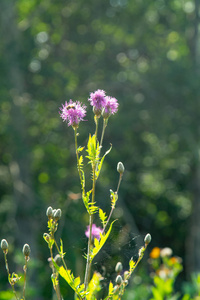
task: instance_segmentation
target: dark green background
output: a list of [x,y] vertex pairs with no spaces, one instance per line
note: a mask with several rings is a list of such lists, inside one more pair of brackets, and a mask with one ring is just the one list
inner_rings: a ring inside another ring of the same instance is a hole
[[[199,1],[161,0],[67,0],[0,0],[0,6],[0,149],[0,238],[6,238],[10,244],[9,259],[12,271],[21,271],[22,256],[21,251],[24,243],[29,243],[32,250],[29,272],[29,299],[50,299],[52,292],[50,278],[51,272],[47,262],[49,252],[42,236],[46,230],[46,208],[50,205],[63,210],[63,215],[58,232],[58,238],[62,236],[69,266],[76,275],[84,272],[83,257],[87,241],[84,234],[87,223],[87,216],[79,195],[80,189],[76,165],[73,130],[63,123],[58,113],[61,104],[70,99],[82,101],[88,106],[87,122],[82,122],[79,129],[79,142],[83,147],[87,142],[88,132],[94,133],[94,125],[92,111],[87,100],[89,94],[97,89],[102,89],[119,100],[119,112],[110,118],[104,141],[104,151],[112,143],[113,149],[106,159],[97,189],[97,204],[109,212],[109,188],[116,189],[118,177],[116,170],[117,161],[122,161],[126,169],[119,195],[118,207],[114,216],[120,219],[112,234],[128,232],[123,245],[136,235],[143,238],[147,231],[151,233],[153,239],[149,251],[153,246],[173,248],[174,254],[183,257],[184,271],[180,280],[186,280],[192,272],[200,271],[200,156],[199,125],[200,109],[199,64],[200,60]],[[2,253],[0,263],[0,291],[6,290],[8,286]],[[132,253],[129,249],[129,258],[134,255],[140,242],[137,238]],[[114,263],[107,262],[111,270],[118,259],[117,254],[112,255],[115,259]],[[62,291],[70,300],[70,290]],[[116,253],[115,246],[106,253]],[[148,262],[143,262],[144,269]]]

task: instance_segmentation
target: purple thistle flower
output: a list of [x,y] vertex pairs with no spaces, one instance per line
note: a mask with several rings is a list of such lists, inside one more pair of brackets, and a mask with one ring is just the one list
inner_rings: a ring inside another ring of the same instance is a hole
[[105,91],[103,90],[98,89],[98,90],[93,93],[90,94],[90,98],[88,99],[90,102],[91,106],[93,106],[94,113],[97,115],[100,115],[102,110],[104,107],[106,103],[106,98]]
[[[100,233],[104,232],[103,231],[103,229],[99,227],[98,227],[94,224],[92,224],[92,237],[97,239],[98,241],[100,238]],[[87,229],[85,232],[86,237],[88,237],[89,239],[90,227],[88,224]]]
[[105,119],[107,119],[111,114],[115,114],[118,110],[118,104],[119,106],[117,99],[113,97],[107,96],[106,97],[106,102],[105,107],[103,113],[104,120]]
[[82,121],[86,114],[86,106],[82,104],[78,101],[74,102],[71,100],[68,102],[66,101],[64,106],[62,103],[62,108],[60,108],[61,112],[60,115],[62,119],[68,123],[68,126],[73,126],[71,127],[77,128],[80,121]]

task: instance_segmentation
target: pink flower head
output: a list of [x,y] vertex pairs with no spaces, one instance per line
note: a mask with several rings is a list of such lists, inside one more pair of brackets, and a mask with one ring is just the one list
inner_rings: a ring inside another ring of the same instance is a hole
[[94,110],[97,111],[102,111],[102,110],[106,103],[106,98],[105,100],[106,94],[105,96],[105,91],[103,90],[98,89],[98,90],[93,93],[90,94],[90,98],[88,99],[90,102],[91,106],[93,106]]
[[105,109],[105,113],[110,115],[111,114],[115,114],[118,110],[118,104],[119,106],[117,99],[113,97],[107,96],[106,99]]
[[[103,231],[103,229],[99,227],[98,227],[94,224],[92,224],[92,237],[97,239],[98,241],[100,238],[100,233],[104,232]],[[90,227],[88,226],[87,225],[87,230],[85,232],[86,237],[90,238],[89,237]]]
[[60,115],[63,120],[64,121],[68,122],[68,126],[71,126],[77,128],[80,121],[82,121],[86,114],[86,106],[82,104],[78,101],[74,102],[71,100],[68,102],[66,101],[64,106],[62,103],[62,108],[60,108],[61,112]]

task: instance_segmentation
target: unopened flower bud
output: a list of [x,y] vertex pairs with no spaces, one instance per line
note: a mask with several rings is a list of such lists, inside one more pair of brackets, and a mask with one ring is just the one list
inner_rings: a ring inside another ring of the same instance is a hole
[[4,253],[7,253],[8,251],[8,243],[6,239],[2,239],[1,242],[1,247]]
[[61,209],[57,209],[54,213],[53,216],[55,220],[59,220],[61,217],[62,213]]
[[122,281],[122,279],[121,275],[119,275],[117,276],[115,281],[117,285],[121,285]]
[[22,251],[25,257],[28,257],[30,255],[31,249],[30,251],[30,246],[27,244],[26,243],[23,247]]
[[117,171],[121,174],[123,174],[125,170],[124,166],[122,162],[118,162],[117,167]]
[[54,218],[54,215],[56,211],[56,209],[53,209],[52,214]]
[[102,116],[104,119],[108,119],[112,113],[112,112],[111,108],[108,108],[106,112],[104,107],[104,109],[102,111]]
[[58,253],[54,258],[55,263],[59,266],[63,265],[62,264],[62,259],[60,255]]
[[124,279],[127,280],[128,279],[130,274],[129,271],[125,271],[124,274]]
[[99,118],[101,117],[102,109],[97,109],[94,105],[93,107],[93,111],[96,117]]
[[51,218],[53,215],[53,210],[51,206],[50,205],[47,209],[46,214],[48,218]]
[[149,233],[145,236],[144,241],[147,246],[151,241],[151,235]]
[[121,262],[118,262],[115,267],[115,269],[116,273],[120,273],[122,271],[123,267]]

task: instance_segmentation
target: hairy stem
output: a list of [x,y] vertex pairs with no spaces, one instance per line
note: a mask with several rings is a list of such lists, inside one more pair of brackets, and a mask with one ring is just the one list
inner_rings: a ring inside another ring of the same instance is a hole
[[[60,289],[59,280],[58,283],[55,287],[54,285],[54,287],[56,294],[56,295],[58,299],[58,300],[62,300],[61,293],[60,294]],[[53,258],[54,260],[53,256],[52,247],[50,249],[50,253],[52,262],[50,263],[52,263],[52,267],[50,268],[52,268],[52,272],[55,274],[56,274],[55,267],[53,265]],[[59,250],[55,240],[54,235],[53,238],[58,250]]]
[[[105,225],[103,229],[102,234],[104,233],[107,226],[109,222],[113,212],[115,208],[115,206],[112,206],[109,216]],[[124,174],[120,173],[118,184],[116,192],[118,194],[119,189],[123,175]]]
[[106,126],[107,128],[108,119],[103,119],[103,127],[101,136],[100,145],[100,152],[102,147],[103,141],[103,140],[105,132]]
[[78,150],[77,135],[77,128],[74,129],[75,139],[75,147],[77,160],[78,174],[79,172],[80,181],[82,181],[81,171],[79,163],[79,157]]
[[[92,263],[91,264],[90,254],[92,243],[92,230],[93,220],[93,216],[94,215],[90,214],[89,219],[89,235],[87,253],[87,258],[85,276],[84,282],[85,286],[85,290],[87,290],[88,285],[90,278],[91,269]],[[96,159],[93,163],[92,168],[93,175],[92,190],[92,198],[91,203],[94,204],[95,200],[95,194],[96,178],[95,180],[96,174],[96,163],[97,165]],[[96,145],[97,143],[98,123],[99,120],[95,115],[96,131],[95,129]]]
[[23,300],[25,300],[25,296],[26,282],[27,269],[27,265],[28,259],[29,258],[25,257],[25,264],[23,269],[24,271],[24,278],[23,293]]
[[16,300],[20,300],[18,298],[13,284],[11,284],[10,279],[10,275],[8,263],[7,258],[7,254],[5,251],[4,254],[5,264],[8,276],[8,280],[12,288],[12,290],[15,296]]

